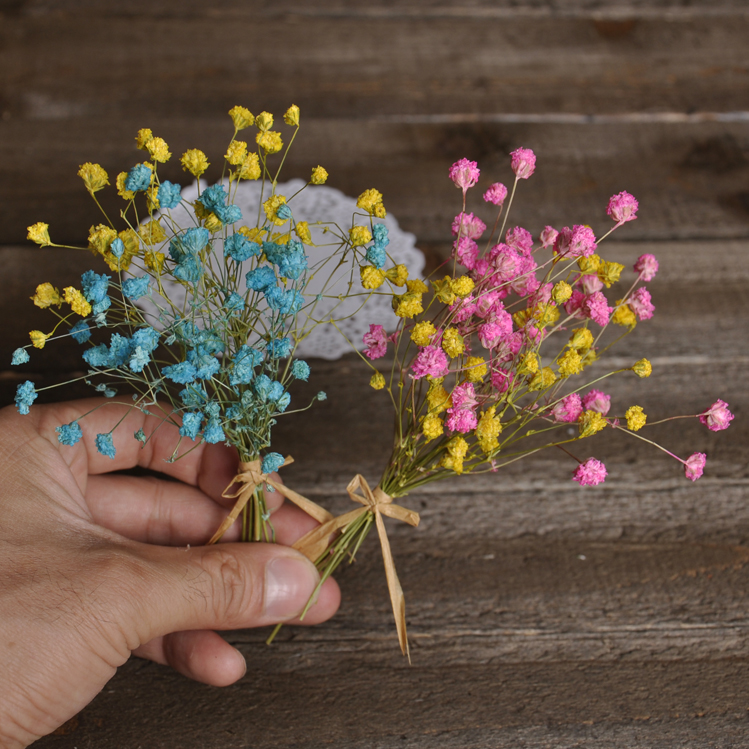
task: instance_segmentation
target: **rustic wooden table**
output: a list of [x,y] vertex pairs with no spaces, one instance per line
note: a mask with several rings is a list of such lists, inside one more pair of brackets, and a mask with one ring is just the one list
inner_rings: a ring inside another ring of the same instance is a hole
[[[623,229],[605,256],[629,264],[643,251],[657,254],[662,270],[649,286],[658,312],[614,353],[623,364],[647,355],[655,369],[649,381],[623,375],[610,386],[615,404],[641,403],[652,420],[675,412],[698,413],[720,396],[737,415],[728,433],[712,434],[694,420],[660,426],[651,434],[678,454],[708,453],[706,475],[693,485],[666,456],[615,434],[603,434],[591,450],[606,460],[610,476],[600,488],[579,488],[561,457],[543,455],[492,475],[435,484],[403,501],[422,514],[419,529],[389,523],[391,542],[406,595],[413,666],[398,651],[377,543],[370,537],[354,565],[340,571],[344,605],[332,621],[314,628],[284,629],[270,648],[263,630],[226,633],[250,663],[246,678],[226,689],[208,688],[148,662],[132,659],[79,716],[37,746],[47,749],[405,747],[749,747],[749,517],[747,351],[749,312],[749,13],[744,0],[590,2],[426,1],[414,4],[333,0],[256,2],[131,1],[126,8],[94,0],[21,0],[0,3],[0,320],[0,397],[9,404],[21,378],[54,383],[80,368],[75,348],[39,352],[21,374],[6,363],[42,318],[27,300],[40,280],[72,284],[92,261],[86,253],[36,249],[25,243],[25,226],[44,219],[59,242],[80,243],[98,217],[74,174],[89,159],[115,173],[133,162],[132,137],[144,125],[166,138],[175,153],[196,145],[219,152],[227,136],[226,111],[236,103],[280,113],[293,101],[302,107],[303,127],[286,176],[306,176],[311,163],[328,167],[332,185],[352,195],[376,185],[404,229],[415,233],[432,266],[448,251],[450,218],[459,207],[446,168],[461,156],[479,160],[488,180],[507,179],[507,153],[518,145],[535,149],[539,167],[513,209],[515,221],[537,234],[547,224],[589,223],[600,232],[609,195],[626,189],[641,200],[640,218]],[[277,432],[277,449],[298,459],[284,474],[295,489],[336,511],[347,509],[344,486],[356,471],[375,481],[388,454],[391,416],[357,359],[314,363],[309,393],[325,388],[330,400]],[[164,176],[185,179],[175,164]]]

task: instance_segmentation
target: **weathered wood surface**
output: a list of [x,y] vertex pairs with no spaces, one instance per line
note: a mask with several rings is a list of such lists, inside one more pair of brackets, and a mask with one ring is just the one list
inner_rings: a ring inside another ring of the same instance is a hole
[[[602,487],[582,489],[569,480],[570,459],[548,454],[491,474],[430,485],[403,502],[422,513],[419,529],[387,523],[406,597],[414,665],[409,668],[398,652],[376,540],[368,539],[355,564],[339,573],[345,601],[336,619],[313,629],[285,629],[271,648],[262,644],[267,632],[227,632],[251,663],[246,678],[227,690],[210,689],[143,661],[131,660],[82,715],[37,746],[70,749],[338,747],[344,749],[538,747],[749,747],[749,617],[748,406],[749,254],[749,11],[745,1],[470,0],[466,2],[367,0],[226,0],[217,5],[173,0],[9,0],[0,3],[0,341],[0,404],[9,403],[22,378],[49,385],[81,371],[80,348],[71,342],[33,352],[31,364],[10,369],[10,353],[49,318],[27,300],[39,281],[71,284],[92,264],[89,253],[38,249],[25,242],[25,226],[44,219],[59,242],[81,244],[100,215],[76,176],[79,163],[98,160],[113,176],[142,158],[132,143],[137,128],[151,126],[177,153],[198,145],[217,163],[231,134],[226,111],[236,103],[281,114],[292,101],[302,106],[303,127],[285,169],[286,177],[305,177],[318,162],[330,169],[330,184],[353,196],[373,185],[383,191],[388,209],[426,252],[432,267],[445,255],[459,194],[446,178],[447,166],[461,156],[480,160],[483,182],[509,181],[507,152],[522,145],[538,152],[538,171],[520,190],[512,220],[536,234],[546,225],[587,223],[601,233],[608,196],[625,188],[641,200],[640,218],[622,229],[603,254],[630,264],[644,251],[658,255],[662,270],[649,286],[658,312],[614,351],[617,367],[648,355],[655,367],[649,381],[626,375],[606,383],[617,413],[638,402],[653,420],[675,412],[697,413],[721,396],[737,414],[729,431],[713,435],[694,420],[663,424],[649,433],[679,455],[707,452],[707,473],[693,485],[674,462],[639,441],[604,432],[579,451],[605,459],[610,476]],[[361,362],[350,356],[337,363],[314,362],[312,380],[297,393],[300,400],[323,388],[331,399],[277,427],[275,447],[298,459],[284,474],[294,488],[337,511],[348,508],[343,488],[356,471],[375,481],[390,449],[390,416],[381,394],[370,390]],[[80,387],[43,393],[40,401],[89,393]],[[161,171],[166,178],[186,182],[176,160]],[[120,203],[111,190],[102,203],[116,217]]]

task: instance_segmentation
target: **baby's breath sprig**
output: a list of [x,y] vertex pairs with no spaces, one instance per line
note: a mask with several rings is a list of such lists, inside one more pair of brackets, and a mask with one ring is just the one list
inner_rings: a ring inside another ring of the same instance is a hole
[[[308,223],[294,220],[293,197],[277,192],[279,173],[300,127],[300,108],[293,104],[281,118],[290,135],[274,129],[274,115],[265,111],[255,116],[245,107],[235,106],[228,112],[235,130],[223,157],[220,180],[209,186],[203,179],[214,159],[198,148],[189,148],[179,159],[182,169],[198,181],[197,199],[187,201],[178,183],[160,178],[159,167],[173,157],[166,141],[147,128],[139,130],[134,141],[145,157],[113,181],[124,203],[119,226],[102,210],[105,220],[89,229],[87,249],[105,263],[110,273],[92,269],[83,274],[80,287],[57,288],[50,282],[41,283],[32,298],[36,306],[49,310],[56,320],[48,331],[30,331],[30,344],[13,352],[13,365],[29,362],[29,348],[41,349],[52,340],[68,336],[84,347],[82,357],[89,371],[84,379],[106,398],[114,398],[123,387],[134,394],[127,407],[160,416],[159,424],[175,427],[175,447],[170,460],[177,460],[202,443],[227,443],[237,449],[241,463],[256,465],[264,476],[284,465],[284,456],[270,450],[272,429],[279,417],[305,409],[326,396],[321,392],[311,402],[290,410],[293,384],[310,378],[310,365],[294,355],[297,345],[321,322],[314,314],[334,275],[341,273],[359,240],[337,226],[330,226],[331,252],[323,261],[311,266],[304,246],[313,243]],[[242,513],[243,538],[253,540],[274,540],[261,482]],[[244,216],[234,200],[240,181],[262,180],[261,206],[257,216]],[[99,164],[85,163],[78,172],[88,192],[101,208],[96,195],[110,184],[109,174]],[[114,458],[120,440],[119,423],[95,440],[100,453]],[[28,380],[19,386],[15,401],[20,412],[27,414],[39,390]],[[51,239],[47,223],[39,222],[28,228],[28,239],[43,247],[62,247]],[[76,422],[58,427],[59,441],[74,446],[82,437]],[[309,278],[330,276],[321,293],[307,295]],[[325,183],[328,172],[317,164],[311,171],[309,186]],[[144,445],[154,436],[138,432],[133,437]],[[255,137],[242,140],[242,132],[255,127]],[[336,304],[323,321],[335,320]]]
[[[610,416],[611,396],[596,388],[607,378],[631,371],[640,378],[651,376],[651,362],[642,358],[630,367],[588,377],[612,344],[652,317],[655,309],[646,286],[658,271],[658,260],[646,253],[634,263],[635,276],[624,295],[612,302],[604,292],[620,280],[626,266],[599,254],[599,246],[612,232],[637,217],[638,201],[625,191],[611,197],[606,211],[615,223],[598,239],[590,226],[545,227],[537,241],[521,226],[505,229],[518,184],[534,174],[537,159],[530,149],[519,148],[510,155],[515,178],[510,192],[502,183],[493,183],[482,197],[497,209],[496,222],[482,251],[478,245],[487,226],[466,208],[466,193],[479,182],[478,164],[463,158],[451,166],[448,176],[462,192],[462,209],[452,222],[453,244],[450,273],[436,272],[427,285],[421,279],[409,279],[406,267],[385,268],[387,259],[378,226],[353,226],[349,234],[354,251],[371,243],[361,259],[360,277],[363,288],[391,295],[395,321],[389,334],[382,325],[370,325],[362,357],[372,367],[370,386],[387,393],[396,413],[393,451],[378,484],[379,500],[371,505],[371,516],[387,509],[387,503],[433,481],[467,473],[492,472],[550,447],[558,448],[577,462],[571,478],[581,485],[600,485],[608,472],[598,458],[577,459],[569,447],[608,428],[650,442],[639,433],[648,423],[642,406],[630,405],[621,417]],[[358,547],[373,525],[357,516],[356,526],[330,522],[342,534],[316,560],[324,578]],[[721,399],[704,412],[693,416],[714,431],[727,428],[733,416]],[[406,653],[404,605],[393,570],[387,570],[401,645]],[[684,460],[652,442],[682,464],[689,480],[701,477],[706,455],[697,452]],[[377,217],[379,192],[369,191],[360,197],[358,207]],[[392,357],[385,368],[370,363],[385,358],[392,345]],[[491,241],[502,217],[499,242]],[[619,336],[610,336],[612,326],[624,330]],[[502,211],[509,192],[507,211]]]

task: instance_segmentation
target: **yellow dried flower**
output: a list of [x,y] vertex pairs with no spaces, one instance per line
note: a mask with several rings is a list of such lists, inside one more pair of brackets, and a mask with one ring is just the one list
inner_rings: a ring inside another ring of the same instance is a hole
[[247,155],[247,143],[243,141],[237,141],[235,140],[230,143],[224,157],[229,164],[236,166],[242,164]]
[[652,372],[652,366],[649,360],[645,358],[639,360],[633,365],[632,370],[639,376],[637,377],[646,378],[650,376]]
[[450,276],[446,276],[441,280],[435,280],[431,282],[434,289],[436,297],[446,305],[452,305],[455,301],[456,295],[452,288],[452,280]]
[[446,444],[447,453],[440,462],[441,467],[453,470],[457,474],[463,474],[463,462],[468,450],[468,444],[464,438],[460,436],[455,436]]
[[634,328],[638,322],[635,314],[631,307],[627,304],[621,304],[622,300],[618,300],[616,304],[621,305],[617,307],[611,317],[611,322],[624,327]]
[[80,291],[71,286],[64,289],[64,295],[65,301],[71,305],[73,312],[83,317],[87,317],[92,312],[92,307]]
[[597,274],[602,261],[600,257],[596,254],[591,255],[586,257],[582,256],[577,259],[577,264],[580,270],[583,275],[592,275]]
[[367,227],[355,225],[349,231],[349,237],[352,248],[353,247],[363,246],[372,240],[372,235],[370,231]]
[[426,398],[429,408],[429,414],[439,414],[452,407],[452,402],[451,397],[443,385],[443,377],[432,379]]
[[[377,189],[368,189],[361,194],[357,200],[357,207],[358,207],[379,218],[385,218],[385,213],[383,203],[383,196]],[[380,210],[378,213],[378,206]]]
[[247,108],[237,105],[232,108],[228,113],[232,120],[236,131],[244,129],[254,124],[255,119],[251,112]]
[[502,430],[500,420],[496,415],[496,406],[491,406],[487,411],[482,414],[475,431],[477,439],[482,450],[485,454],[489,454],[497,450],[499,446],[498,437]]
[[533,352],[527,352],[519,364],[517,370],[518,374],[524,375],[527,374],[536,374],[539,370],[539,362],[538,355]]
[[45,345],[47,339],[51,337],[52,334],[46,334],[38,330],[32,330],[29,334],[32,343],[35,348],[39,349],[43,349]]
[[146,147],[152,160],[156,162],[163,163],[167,162],[172,155],[168,148],[167,143],[161,137],[154,137],[146,143]]
[[148,251],[145,255],[145,265],[150,271],[158,276],[158,275],[162,275],[165,261],[165,254],[161,252]]
[[285,124],[292,126],[299,126],[300,120],[300,110],[298,106],[294,104],[292,104],[285,113],[283,117]]
[[52,284],[47,282],[37,285],[35,295],[31,299],[37,307],[44,309],[54,305],[60,306],[63,300],[58,291]]
[[573,329],[573,333],[568,342],[569,347],[581,353],[590,349],[594,342],[594,338],[591,331],[587,328],[579,328]]
[[153,134],[151,129],[147,128],[141,128],[138,132],[135,138],[136,142],[137,148],[142,150],[146,150],[148,142],[153,139]]
[[374,373],[370,380],[370,385],[373,389],[377,390],[381,390],[385,387],[386,383],[384,375],[379,372]]
[[328,172],[321,166],[319,165],[312,169],[310,182],[315,185],[322,185],[327,181],[328,177]]
[[238,179],[255,180],[259,179],[261,173],[261,169],[258,154],[253,152],[246,155],[246,156],[237,170],[230,172],[230,180]]
[[287,245],[291,238],[290,232],[283,233],[281,232],[276,232],[271,235],[271,242],[280,245]]
[[408,273],[407,267],[403,264],[399,264],[389,269],[385,273],[385,275],[392,284],[399,287],[403,286],[407,283]]
[[167,237],[163,229],[158,220],[152,219],[147,224],[143,224],[139,227],[138,232],[141,238],[145,244],[151,246],[164,241]]
[[421,294],[428,292],[428,288],[424,282],[419,279],[411,279],[406,281],[406,286],[409,292],[413,292]]
[[474,280],[467,276],[460,276],[452,281],[451,287],[453,292],[460,298],[464,298],[472,292],[475,286]]
[[126,189],[125,184],[128,176],[128,172],[122,172],[118,174],[116,180],[116,184],[118,195],[122,198],[126,200],[131,200],[135,197],[136,193],[134,191],[130,191]]
[[422,430],[427,442],[431,441],[442,435],[444,431],[443,421],[435,414],[429,414],[423,419]]
[[265,150],[267,154],[274,154],[280,151],[283,146],[283,142],[280,133],[275,131],[264,131],[257,134],[256,139],[256,143]]
[[198,178],[205,172],[210,165],[204,152],[199,149],[188,149],[182,156],[180,160],[184,171],[189,171],[194,177]]
[[98,224],[100,225],[90,227],[88,239],[89,244],[89,248],[103,255],[109,248],[113,240],[117,238],[117,232],[109,226]]
[[607,423],[604,417],[600,412],[591,410],[585,410],[578,418],[578,425],[581,438],[585,438],[593,435],[605,428]]
[[303,221],[295,224],[295,231],[299,239],[305,244],[312,244],[312,240],[311,235],[309,228],[308,222]]
[[422,297],[422,293],[409,291],[404,294],[399,296],[395,295],[393,299],[393,309],[396,316],[403,318],[412,318],[423,312]]
[[413,326],[411,333],[411,340],[418,346],[423,347],[428,345],[436,330],[433,324],[429,321],[422,321]]
[[108,176],[107,172],[98,164],[87,162],[79,167],[78,176],[82,178],[85,186],[91,195],[109,185]]
[[598,276],[607,288],[610,288],[612,284],[618,282],[622,271],[624,270],[625,266],[619,263],[607,261],[604,261],[600,266],[598,270]]
[[647,417],[643,412],[643,408],[636,404],[628,409],[625,414],[628,429],[635,432],[640,430],[646,423]]
[[264,236],[268,233],[262,227],[254,228],[250,228],[242,225],[237,231],[251,242],[261,243]]
[[562,377],[567,377],[579,373],[583,370],[580,354],[574,349],[569,349],[556,360],[559,366],[559,372]]
[[217,232],[223,227],[223,223],[215,213],[210,212],[206,217],[203,223],[204,227],[211,232]]
[[157,185],[153,185],[146,190],[147,207],[149,213],[158,210],[160,206],[158,198],[159,186]]
[[488,372],[488,367],[483,358],[479,357],[468,357],[465,364],[465,369],[464,371],[465,379],[470,382],[480,382]]
[[444,331],[442,341],[442,348],[449,357],[454,358],[465,352],[465,344],[463,338],[455,327],[447,327]]
[[552,298],[557,304],[561,304],[567,301],[572,296],[572,286],[564,281],[559,281],[552,287]]
[[269,130],[273,126],[274,120],[273,115],[266,111],[262,111],[256,118],[254,123],[260,131],[264,132]]
[[365,289],[377,289],[382,285],[385,279],[385,273],[381,270],[371,265],[360,267],[360,273],[362,285]]
[[43,247],[52,245],[48,230],[50,225],[41,221],[27,227],[27,239],[28,239]]
[[285,224],[287,219],[280,218],[277,214],[278,211],[281,206],[286,204],[286,197],[282,195],[273,195],[263,203],[263,208],[268,220],[277,226]]
[[553,385],[557,378],[557,376],[550,367],[545,367],[535,374],[528,386],[528,390],[531,391],[545,390]]

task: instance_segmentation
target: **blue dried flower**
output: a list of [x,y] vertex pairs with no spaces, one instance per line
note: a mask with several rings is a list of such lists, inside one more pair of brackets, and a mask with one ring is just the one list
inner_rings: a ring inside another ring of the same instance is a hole
[[90,328],[88,324],[88,320],[80,320],[73,325],[70,329],[70,333],[76,342],[82,344],[89,340],[91,336]]
[[384,247],[375,244],[368,248],[366,254],[366,259],[368,263],[378,269],[381,269],[385,264],[387,257]]
[[245,302],[243,298],[235,292],[232,292],[224,302],[224,309],[228,312],[230,316],[239,314],[245,307]]
[[105,274],[98,275],[93,270],[89,270],[81,275],[82,289],[86,300],[92,304],[103,302],[107,297],[108,286],[110,277]]
[[218,419],[216,418],[211,418],[208,422],[204,431],[203,436],[206,442],[214,444],[224,441],[226,437]]
[[233,362],[230,375],[230,384],[234,386],[240,384],[250,383],[254,376],[254,368],[261,363],[263,358],[260,352],[246,345],[242,345],[233,358]]
[[136,330],[132,337],[132,345],[140,347],[151,353],[157,348],[160,336],[159,332],[152,327],[148,326],[144,326]]
[[210,234],[207,229],[200,227],[194,227],[187,230],[180,238],[180,242],[184,252],[195,255],[201,252],[208,244],[210,240]]
[[125,246],[123,241],[118,237],[112,241],[109,248],[113,255],[118,259],[122,257],[125,251]]
[[316,397],[318,401],[324,401],[328,398],[327,397],[326,393],[323,391],[319,391]]
[[144,275],[144,276],[128,279],[123,282],[122,287],[123,294],[132,301],[139,299],[147,293],[150,281],[150,275]]
[[15,397],[15,403],[20,414],[25,415],[29,413],[30,406],[31,406],[38,396],[33,383],[28,380],[18,386]]
[[18,348],[13,352],[11,364],[14,365],[18,365],[26,363],[31,359],[27,351],[23,348]]
[[254,291],[262,291],[267,293],[267,290],[276,286],[276,277],[274,272],[269,266],[262,266],[252,270],[246,274],[245,279],[248,288]]
[[197,283],[200,279],[203,273],[202,266],[196,258],[190,255],[185,255],[180,263],[176,265],[173,271],[173,276],[179,280],[189,283]]
[[125,188],[129,191],[133,192],[142,191],[146,191],[150,186],[152,171],[149,167],[144,164],[138,164],[130,170],[125,181]]
[[58,435],[58,442],[63,445],[72,446],[78,443],[82,437],[82,431],[77,421],[74,421],[69,424],[58,426],[55,430]]
[[184,361],[177,364],[168,366],[162,368],[162,374],[168,379],[179,384],[188,384],[195,381],[198,372],[191,362]]
[[162,209],[171,209],[176,207],[181,201],[181,185],[167,181],[161,183],[158,192],[159,207]]
[[132,344],[129,338],[123,336],[118,333],[114,333],[111,337],[109,351],[109,366],[116,367],[124,366],[128,360],[132,351]]
[[304,360],[295,360],[292,365],[291,370],[292,375],[298,380],[307,381],[310,374],[310,367]]
[[106,368],[110,366],[110,355],[109,348],[104,344],[99,344],[99,345],[86,350],[82,355],[83,360],[92,367],[97,368]]
[[208,398],[204,385],[200,382],[195,384],[191,384],[179,393],[181,399],[184,405],[189,408],[200,408],[207,402]]
[[289,393],[285,392],[276,402],[276,407],[279,412],[284,412],[290,403],[291,397]]
[[196,379],[209,379],[220,370],[220,363],[218,359],[210,354],[204,353],[199,350],[191,349],[187,354],[187,361],[194,366]]
[[388,227],[384,224],[375,224],[373,227],[373,236],[375,244],[383,248],[384,249],[390,242],[388,235]]
[[112,459],[114,459],[116,452],[113,442],[113,438],[111,433],[103,434],[101,433],[96,436],[95,443],[99,453]]
[[272,451],[264,456],[261,467],[262,473],[267,474],[277,471],[281,467],[282,467],[285,461],[284,457],[280,454]]
[[242,262],[253,256],[259,256],[260,252],[260,245],[255,242],[250,241],[240,233],[236,233],[226,239],[224,243],[224,254],[238,262]]
[[203,416],[202,412],[198,411],[196,412],[189,412],[184,414],[182,420],[182,425],[179,430],[179,434],[184,437],[187,437],[193,440],[197,437],[201,425],[203,420]]
[[268,357],[280,359],[286,358],[290,355],[292,346],[291,340],[287,337],[274,339],[269,342],[267,348]]
[[289,220],[292,216],[292,212],[287,204],[281,204],[276,211],[277,217],[284,220]]

